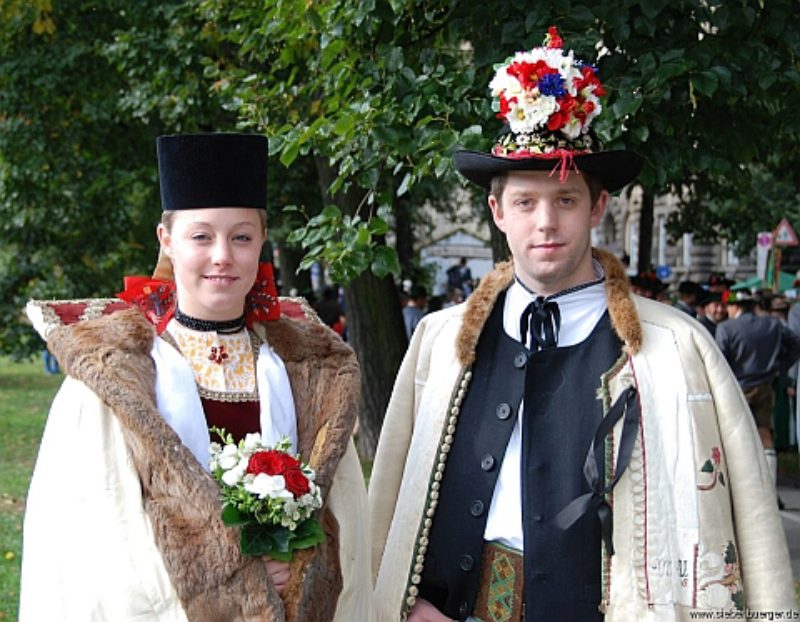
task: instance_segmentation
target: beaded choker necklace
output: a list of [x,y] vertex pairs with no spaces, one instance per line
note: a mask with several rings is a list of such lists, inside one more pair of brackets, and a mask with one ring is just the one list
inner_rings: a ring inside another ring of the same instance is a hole
[[222,321],[202,320],[185,314],[176,307],[174,314],[174,319],[179,323],[189,329],[201,332],[208,332],[213,331],[222,334],[229,334],[238,332],[244,328],[245,324],[245,315],[243,314],[238,318],[232,320]]

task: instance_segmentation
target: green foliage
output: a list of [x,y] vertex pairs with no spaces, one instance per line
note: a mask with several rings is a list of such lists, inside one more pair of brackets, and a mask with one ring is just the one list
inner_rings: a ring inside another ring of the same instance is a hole
[[752,165],[748,167],[743,167],[723,186],[700,176],[694,183],[694,193],[685,197],[680,210],[671,214],[667,223],[668,232],[676,240],[684,231],[692,231],[697,242],[712,241],[721,238],[733,241],[735,250],[739,256],[744,256],[751,251],[758,233],[762,231],[772,231],[784,216],[792,223],[800,223],[800,189],[788,173],[777,176],[763,166]]
[[[390,274],[400,275],[400,267],[395,249],[374,240],[383,238],[389,227],[385,218],[388,214],[388,207],[379,208],[377,214],[365,221],[359,216],[343,215],[340,209],[334,205],[328,205],[316,216],[309,218],[305,226],[296,229],[287,237],[287,242],[300,244],[308,251],[299,268],[308,270],[314,262],[321,260],[327,265],[332,279],[336,282],[345,283],[350,281],[369,268],[380,278]],[[285,211],[297,211],[296,206],[286,206]]]
[[[302,0],[271,3],[266,11],[257,3],[245,5],[231,0],[206,0],[204,7],[224,38],[241,46],[242,57],[265,68],[256,74],[235,65],[209,67],[208,71],[220,80],[222,96],[245,118],[270,135],[273,152],[289,168],[300,155],[315,154],[328,160],[337,172],[329,188],[332,195],[353,190],[363,198],[380,193],[390,207],[423,179],[436,179],[444,186],[454,183],[450,156],[457,147],[487,150],[500,124],[492,120],[486,88],[495,63],[515,50],[540,44],[547,25],[555,24],[580,58],[596,62],[610,94],[597,129],[609,148],[630,148],[644,155],[645,167],[639,181],[652,195],[672,191],[700,202],[724,192],[743,165],[765,164],[777,145],[787,149],[782,162],[795,162],[799,126],[793,110],[798,94],[799,19],[791,1],[765,3],[747,0],[735,4],[694,0],[583,4],[566,0],[541,3],[504,2],[462,3],[444,0],[372,1],[359,3],[317,2],[310,11]],[[355,272],[367,265],[360,253],[352,253]],[[321,259],[310,246],[308,259]],[[336,202],[346,212],[345,201]]]
[[230,117],[217,106],[211,106],[207,87],[200,85],[203,68],[199,60],[213,52],[212,46],[196,43],[200,22],[192,22],[192,12],[179,3],[112,1],[99,6],[94,2],[76,0],[18,10],[10,20],[0,22],[0,283],[0,351],[23,357],[41,347],[41,340],[19,321],[27,298],[78,298],[112,294],[121,288],[123,274],[149,273],[156,255],[154,227],[159,217],[154,141],[158,133],[197,128]]

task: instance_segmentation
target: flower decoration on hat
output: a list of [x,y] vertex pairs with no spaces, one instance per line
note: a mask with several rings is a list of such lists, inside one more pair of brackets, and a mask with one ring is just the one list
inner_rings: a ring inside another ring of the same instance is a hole
[[508,130],[501,137],[491,153],[497,156],[512,158],[535,157],[563,157],[564,152],[590,153],[597,147],[596,140],[590,130],[591,122],[603,110],[599,98],[605,95],[605,90],[597,75],[596,68],[574,58],[573,51],[564,51],[562,40],[555,27],[549,27],[543,47],[536,47],[529,51],[521,51],[495,67],[495,75],[489,85],[493,99],[493,107],[498,117],[508,124]]

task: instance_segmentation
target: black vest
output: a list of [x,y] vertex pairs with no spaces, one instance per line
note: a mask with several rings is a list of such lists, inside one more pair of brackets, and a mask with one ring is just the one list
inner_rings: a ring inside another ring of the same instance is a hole
[[604,412],[597,395],[600,376],[611,368],[621,353],[621,343],[612,328],[606,312],[585,342],[572,346],[531,353],[521,343],[507,336],[502,326],[505,293],[498,298],[478,341],[472,380],[463,403],[439,493],[439,503],[432,523],[419,594],[448,616],[463,621],[472,611],[479,588],[483,535],[500,466],[513,429],[521,399],[525,395],[522,448],[522,492],[525,581],[526,622],[557,620],[581,622],[603,619],[598,610],[600,601],[601,541],[599,520],[594,512],[585,515],[565,532],[551,523],[552,517],[589,488],[582,471],[588,448]]

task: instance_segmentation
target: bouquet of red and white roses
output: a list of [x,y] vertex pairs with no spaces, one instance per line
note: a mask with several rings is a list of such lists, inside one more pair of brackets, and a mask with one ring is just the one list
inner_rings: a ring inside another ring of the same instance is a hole
[[210,446],[210,472],[220,484],[223,504],[222,519],[226,525],[241,527],[240,543],[242,554],[256,556],[267,555],[276,560],[291,561],[294,550],[312,547],[326,539],[323,530],[312,514],[322,506],[321,490],[314,482],[315,472],[290,452],[291,444],[285,437],[273,447],[264,445],[259,434],[249,434],[238,443],[225,430],[211,428],[223,440],[223,444],[212,442]]

